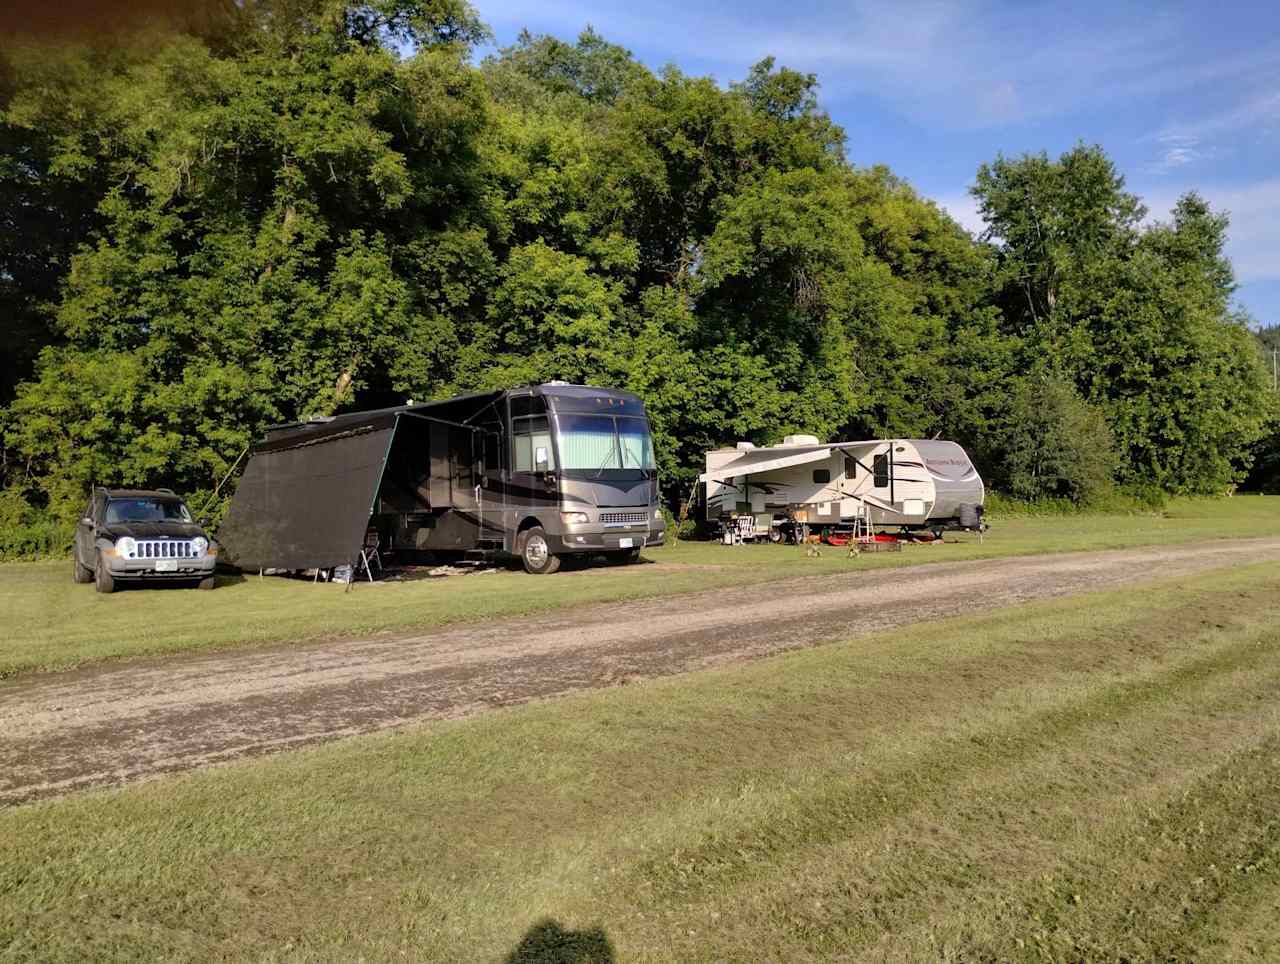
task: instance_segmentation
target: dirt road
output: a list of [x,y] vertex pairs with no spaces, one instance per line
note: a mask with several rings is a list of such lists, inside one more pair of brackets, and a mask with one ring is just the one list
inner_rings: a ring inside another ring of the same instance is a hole
[[462,716],[492,707],[648,677],[667,675],[853,636],[904,624],[1204,570],[1280,559],[1280,539],[1255,539],[1172,547],[1014,558],[803,578],[777,583],[468,625],[422,635],[363,639],[103,665],[60,674],[20,678],[0,683],[0,806],[186,769],[424,719]]

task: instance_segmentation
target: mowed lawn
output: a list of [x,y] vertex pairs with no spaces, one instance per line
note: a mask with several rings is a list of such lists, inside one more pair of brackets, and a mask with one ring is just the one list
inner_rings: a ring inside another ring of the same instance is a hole
[[574,696],[450,723],[420,726],[139,785],[0,812],[0,961],[160,960],[300,961],[1145,960],[1276,960],[1280,923],[1280,573],[1270,564],[1017,607],[777,656],[753,663]]
[[341,586],[278,578],[222,577],[213,593],[169,587],[125,590],[106,597],[70,581],[70,562],[0,564],[0,678],[25,671],[60,669],[102,659],[428,628],[450,622],[541,612],[570,605],[696,591],[787,577],[1023,554],[1175,543],[1224,537],[1280,535],[1280,497],[1241,497],[1233,499],[1176,501],[1162,514],[996,518],[984,542],[967,533],[943,545],[907,547],[903,552],[848,558],[845,552],[827,547],[821,558],[808,558],[803,548],[767,545],[736,547],[690,542],[646,552],[647,565],[566,572],[543,578],[509,571],[373,585],[360,583],[349,593]]

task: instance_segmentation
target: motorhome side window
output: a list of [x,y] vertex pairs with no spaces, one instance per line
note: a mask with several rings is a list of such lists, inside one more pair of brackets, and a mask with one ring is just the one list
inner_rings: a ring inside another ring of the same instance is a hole
[[[555,469],[555,459],[547,416],[512,418],[512,434],[514,450],[513,458],[514,472],[524,472],[549,471]],[[546,459],[545,467],[538,465],[539,455],[544,455]]]
[[877,488],[885,488],[889,486],[889,456],[886,454],[876,454],[873,460],[873,485]]
[[541,396],[524,395],[512,397],[510,401],[512,419],[532,416],[541,416],[546,414],[546,400]]

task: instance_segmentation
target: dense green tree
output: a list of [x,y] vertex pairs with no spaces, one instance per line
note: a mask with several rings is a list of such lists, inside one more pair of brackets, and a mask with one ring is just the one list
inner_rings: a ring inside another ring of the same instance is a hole
[[997,248],[999,295],[1007,330],[1020,336],[1025,368],[1055,372],[1073,382],[1085,400],[1105,411],[1120,455],[1117,477],[1121,482],[1155,485],[1170,491],[1214,492],[1239,479],[1270,417],[1257,350],[1229,306],[1235,278],[1223,253],[1228,220],[1192,193],[1178,201],[1171,223],[1140,226],[1145,211],[1100,148],[1079,146],[1052,163],[1042,154],[982,166],[974,190]]
[[1077,503],[1086,503],[1105,493],[1110,486],[1118,463],[1110,430],[1102,411],[1083,400],[1069,381],[1054,373],[1015,379],[1004,423],[996,429],[1003,454],[1000,466],[1002,474],[993,480],[1021,499],[1065,498]]
[[705,448],[741,439],[770,443],[791,430],[846,437],[946,434],[967,444],[991,478],[1021,495],[1086,499],[1114,478],[1179,491],[1213,491],[1242,476],[1274,409],[1255,345],[1230,303],[1234,280],[1223,250],[1227,220],[1191,195],[1167,224],[1144,225],[1144,209],[1100,148],[993,161],[978,171],[974,191],[991,230],[976,240],[884,167],[860,168],[848,159],[843,132],[821,108],[817,79],[765,59],[728,87],[670,66],[655,73],[589,28],[572,43],[527,33],[476,66],[471,57],[486,31],[463,0],[214,0],[168,9],[156,0],[125,31],[9,45],[0,56],[0,323],[7,348],[0,366],[1,520],[27,543],[51,531],[48,514],[69,519],[90,482],[171,485],[189,494],[206,494],[270,422],[524,381],[564,378],[625,386],[646,397],[670,497],[686,492]]
[[[89,482],[209,486],[269,420],[327,413],[378,391],[394,391],[420,380],[422,358],[439,358],[454,339],[446,291],[425,288],[431,262],[447,259],[468,231],[457,219],[458,201],[476,203],[481,187],[474,179],[475,138],[486,121],[482,84],[466,61],[465,41],[481,35],[467,7],[445,3],[432,6],[390,1],[350,9],[327,3],[246,6],[249,24],[225,54],[190,34],[157,33],[145,59],[103,59],[90,49],[79,56],[80,71],[54,75],[33,65],[34,82],[18,88],[5,113],[6,129],[54,132],[51,166],[104,184],[94,211],[99,223],[72,257],[52,323],[62,347],[45,349],[36,379],[20,388],[9,412],[8,443],[34,467],[47,497],[66,513]],[[90,96],[97,108],[86,116],[67,116],[64,103]],[[403,63],[384,40],[413,41],[419,52]]]

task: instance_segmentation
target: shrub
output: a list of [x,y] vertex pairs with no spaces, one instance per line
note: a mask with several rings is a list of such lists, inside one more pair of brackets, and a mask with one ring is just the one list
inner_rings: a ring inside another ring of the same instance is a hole
[[1117,464],[1112,434],[1101,410],[1082,399],[1070,382],[1057,375],[1044,375],[1025,379],[1015,391],[1001,432],[1004,482],[1011,494],[1024,502],[1063,498],[1078,506],[1100,501],[1110,490]]
[[69,550],[74,534],[73,525],[56,519],[48,510],[33,506],[19,488],[0,489],[0,561],[7,561],[65,555]]

